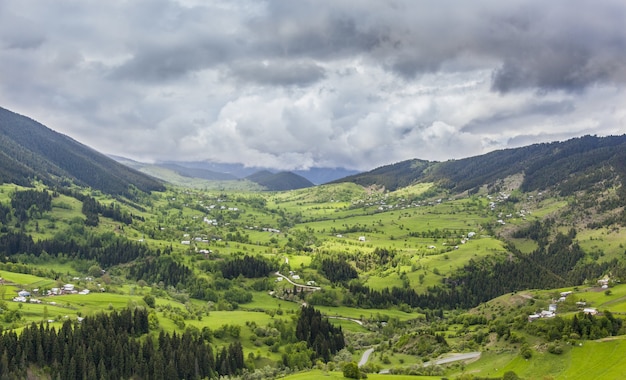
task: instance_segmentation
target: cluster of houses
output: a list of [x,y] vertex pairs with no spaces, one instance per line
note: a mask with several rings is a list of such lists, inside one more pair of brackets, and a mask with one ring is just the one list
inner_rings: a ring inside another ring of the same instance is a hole
[[[557,304],[558,303],[565,301],[568,296],[573,293],[571,291],[560,292],[560,297],[556,301],[556,303],[549,304],[548,310],[542,310],[538,313],[532,314],[528,316],[528,321],[532,322],[539,319],[546,318],[552,318],[556,316]],[[576,302],[576,306],[581,309],[583,313],[592,315],[596,315],[598,312],[596,308],[586,307],[586,302],[580,301]]]
[[70,294],[78,294],[85,295],[90,293],[90,289],[85,289],[78,291],[73,284],[66,284],[59,288],[56,287],[46,291],[45,294],[40,294],[39,289],[33,289],[32,293],[26,290],[19,291],[17,296],[13,298],[13,302],[34,303],[41,303],[41,301],[33,296],[52,296]]

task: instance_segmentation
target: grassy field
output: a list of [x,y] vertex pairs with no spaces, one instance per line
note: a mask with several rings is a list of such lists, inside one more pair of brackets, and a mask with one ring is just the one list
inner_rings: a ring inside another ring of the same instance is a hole
[[[313,371],[302,372],[284,377],[285,380],[306,380],[329,379],[345,379],[342,372],[338,371],[331,371],[311,370]],[[391,375],[387,374],[368,374],[366,379],[377,380],[426,380],[441,379],[441,376],[434,377],[428,376]]]
[[531,359],[526,360],[514,352],[490,353],[483,353],[480,360],[466,365],[463,372],[479,376],[490,377],[501,376],[508,371],[512,371],[522,378],[527,379],[616,379],[622,379],[626,370],[626,360],[623,355],[626,350],[626,339],[614,339],[613,340],[584,342],[580,346],[570,347],[561,355],[556,355],[545,352],[541,353],[535,353]]
[[[164,193],[152,195],[144,211],[123,204],[122,208],[144,219],[126,226],[102,216],[98,228],[85,229],[81,201],[63,195],[53,198],[53,210],[20,226],[36,240],[71,235],[81,240],[88,233],[113,233],[161,250],[171,247],[176,258],[212,284],[224,281],[219,272],[220,264],[236,255],[260,255],[282,267],[280,272],[294,270],[300,275],[299,284],[314,279],[333,298],[325,305],[350,299],[340,283],[331,284],[315,265],[317,255],[345,255],[358,272],[360,282],[375,290],[396,287],[410,287],[420,293],[436,286],[470,261],[489,256],[507,257],[506,245],[501,235],[533,220],[554,215],[568,206],[568,200],[560,198],[536,199],[502,205],[502,210],[490,210],[490,198],[484,195],[424,198],[433,188],[434,184],[419,184],[388,193],[351,184],[337,184],[286,192],[251,194],[244,183],[229,192],[215,184],[189,183],[187,189],[171,187]],[[626,372],[624,340],[585,341],[582,346],[568,346],[561,355],[549,354],[538,338],[517,330],[532,345],[533,357],[525,361],[518,353],[520,345],[501,342],[473,346],[468,342],[476,331],[490,333],[498,318],[510,324],[526,317],[519,309],[546,307],[560,291],[572,290],[576,298],[601,311],[608,310],[621,317],[626,314],[626,286],[612,282],[608,292],[591,279],[584,285],[564,289],[532,290],[503,295],[470,311],[446,310],[446,315],[461,313],[487,316],[489,323],[469,326],[432,317],[433,313],[417,308],[361,309],[344,306],[315,306],[335,324],[365,341],[376,335],[374,343],[356,345],[355,358],[370,344],[388,345],[370,359],[373,363],[388,366],[406,366],[429,358],[403,353],[393,342],[401,332],[385,335],[385,324],[369,321],[397,321],[418,334],[442,333],[453,350],[484,350],[481,359],[472,363],[453,365],[446,371],[446,378],[468,374],[495,377],[512,370],[524,378],[554,379],[615,378]],[[0,275],[6,282],[1,291],[8,311],[19,311],[21,318],[17,323],[0,320],[3,327],[19,329],[27,323],[49,320],[58,325],[64,320],[127,307],[144,306],[144,295],[156,294],[156,315],[163,330],[180,332],[189,329],[221,331],[227,326],[239,326],[239,332],[214,339],[213,344],[221,346],[237,339],[241,340],[246,354],[254,354],[256,363],[274,364],[281,361],[282,349],[272,350],[255,335],[254,328],[271,326],[276,321],[293,322],[302,304],[272,297],[268,290],[292,287],[269,274],[266,290],[252,290],[256,279],[236,278],[217,290],[221,298],[228,286],[252,293],[252,301],[240,304],[228,311],[229,305],[189,299],[181,285],[139,284],[123,279],[124,268],[108,277],[105,293],[76,294],[41,298],[42,304],[10,302],[20,289],[51,288],[70,282],[81,288],[95,288],[95,282],[86,281],[83,267],[93,264],[75,260],[28,257],[32,266],[55,272],[56,279],[3,271]],[[626,231],[623,227],[581,231],[576,238],[591,260],[602,262],[625,256]],[[340,371],[312,371],[286,376],[291,379],[344,378]],[[392,251],[393,259],[387,262],[368,262],[364,258],[377,249]],[[526,239],[513,239],[514,244],[523,252],[529,253],[538,248],[537,242]],[[432,379],[441,377],[398,376],[370,374],[368,379]],[[15,185],[1,185],[0,203],[8,204]],[[114,198],[93,193],[101,204],[115,202]],[[211,254],[200,254],[199,249],[211,249]],[[262,228],[280,229],[270,233]],[[517,211],[527,209],[524,217]],[[216,223],[203,222],[205,217]]]

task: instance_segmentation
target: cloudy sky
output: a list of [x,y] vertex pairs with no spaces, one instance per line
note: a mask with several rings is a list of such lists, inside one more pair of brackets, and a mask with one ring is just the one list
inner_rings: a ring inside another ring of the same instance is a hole
[[449,0],[330,0],[223,1],[163,0],[101,1],[67,0],[0,0],[0,106],[21,113],[100,151],[141,160],[204,160],[288,169],[336,167],[364,170],[411,158],[442,160],[478,155],[488,151],[591,134],[600,136],[626,133],[626,3],[622,0],[585,1]]

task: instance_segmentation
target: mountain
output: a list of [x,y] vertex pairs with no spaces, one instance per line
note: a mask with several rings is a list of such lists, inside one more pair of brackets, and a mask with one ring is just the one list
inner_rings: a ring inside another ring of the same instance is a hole
[[183,166],[178,164],[172,163],[163,163],[158,166],[160,166],[172,170],[177,173],[183,176],[188,177],[210,180],[226,181],[229,180],[237,180],[238,178],[231,174],[218,172],[200,168],[191,168]]
[[[218,163],[206,161],[169,161],[156,163],[156,165],[166,167],[173,165],[178,168],[198,169],[230,176],[236,179],[242,179],[248,176],[256,173],[260,171],[276,171],[272,168],[264,167],[249,167],[242,164],[224,163]],[[305,170],[293,170],[292,172],[307,179],[314,184],[321,184],[330,182],[351,175],[357,174],[358,171],[342,168],[330,168],[318,167]]]
[[271,191],[278,191],[298,189],[315,186],[314,184],[305,178],[291,172],[284,172],[274,173],[264,170],[246,177],[247,180],[254,182],[262,186]]
[[620,185],[626,178],[626,135],[605,137],[587,136],[572,139],[562,142],[542,143],[519,148],[500,150],[479,156],[442,162],[431,162],[414,159],[377,168],[371,171],[350,176],[334,181],[335,183],[344,182],[351,182],[365,186],[376,185],[382,186],[391,191],[414,183],[433,182],[454,192],[475,191],[482,186],[496,186],[498,182],[514,176],[521,176],[520,190],[529,191],[553,188],[564,195],[601,185],[606,188]]
[[31,119],[0,107],[0,183],[13,183],[29,187],[32,180],[37,179],[50,186],[60,186],[72,184],[89,187],[109,194],[130,196],[133,187],[145,192],[165,190],[162,182],[119,163],[112,159],[62,134],[58,133]]

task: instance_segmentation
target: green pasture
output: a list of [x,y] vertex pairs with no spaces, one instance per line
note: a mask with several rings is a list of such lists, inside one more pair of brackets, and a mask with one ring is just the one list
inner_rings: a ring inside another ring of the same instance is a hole
[[140,305],[144,304],[141,296],[133,296],[121,294],[107,293],[108,292],[100,293],[93,292],[84,295],[78,294],[74,294],[54,296],[42,298],[43,302],[54,302],[58,305],[68,307],[81,312],[83,316],[106,311],[112,308],[117,309],[125,308],[131,303],[135,303]]
[[395,309],[359,309],[340,306],[341,307],[319,306],[315,306],[323,315],[341,317],[351,318],[359,320],[365,320],[382,319],[395,318],[401,321],[405,321],[424,318],[423,314],[413,312],[408,313]]
[[[301,372],[284,377],[285,380],[308,380],[331,379],[339,379],[346,380],[341,371],[332,371],[313,370],[305,372]],[[426,376],[395,375],[385,374],[367,374],[367,379],[374,380],[430,380],[441,379],[441,376],[434,377]]]
[[576,238],[578,242],[585,252],[589,253],[600,252],[602,253],[598,261],[608,261],[614,258],[622,259],[626,250],[626,229],[622,227],[622,228],[617,227],[612,229],[604,228],[594,230],[590,229],[581,231]]
[[389,193],[390,196],[398,198],[407,197],[412,197],[419,196],[431,189],[435,185],[432,183],[420,183],[401,188]]
[[293,302],[283,300],[273,297],[265,292],[253,292],[253,298],[252,302],[240,305],[240,308],[244,310],[256,309],[257,310],[275,310],[282,309],[285,313],[290,312],[294,312],[300,309],[300,304]]
[[587,306],[595,308],[599,311],[608,310],[614,313],[626,313],[626,284],[620,284],[620,285],[609,287],[610,295],[605,294],[605,290],[598,286],[583,289],[572,294],[580,300],[587,302]]
[[369,275],[365,276],[366,278],[365,285],[375,290],[381,290],[386,288],[401,287],[403,286],[403,282],[396,271],[392,269],[388,271],[374,275]]
[[[30,290],[41,287],[51,286],[57,283],[53,280],[28,274],[17,273],[0,270],[0,277],[4,279],[5,283],[10,284],[15,284],[16,292],[24,288]],[[7,297],[9,292],[7,291]]]
[[550,198],[537,202],[532,209],[531,207],[531,213],[528,217],[541,219],[555,213],[561,209],[565,208],[568,204],[567,200],[558,199]]
[[510,238],[510,240],[515,246],[518,249],[523,253],[527,253],[527,254],[531,253],[537,249],[538,248],[538,244],[534,241],[530,239],[520,239]]
[[562,355],[556,355],[545,352],[539,352],[533,349],[533,355],[529,360],[524,359],[515,352],[491,353],[483,353],[480,360],[465,366],[464,372],[486,377],[502,376],[506,371],[513,371],[523,379],[543,379],[547,378],[562,379],[622,379],[626,370],[626,359],[623,358],[626,351],[626,339],[613,339],[611,340],[582,342],[580,346],[567,346]]
[[329,318],[330,323],[337,327],[341,327],[343,331],[348,331],[358,333],[365,333],[369,331],[368,329],[363,326],[358,324],[353,321],[342,319],[333,318]]

